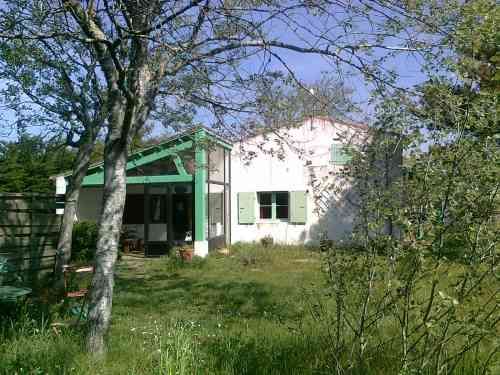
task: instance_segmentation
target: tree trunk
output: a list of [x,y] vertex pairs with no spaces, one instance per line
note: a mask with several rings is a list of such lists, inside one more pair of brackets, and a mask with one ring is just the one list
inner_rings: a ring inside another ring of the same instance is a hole
[[100,217],[97,246],[95,258],[95,269],[90,290],[87,347],[88,351],[97,357],[101,357],[105,354],[104,336],[108,329],[111,315],[114,281],[114,269],[117,258],[119,241],[126,194],[126,171],[128,138],[128,127],[133,120],[133,108],[124,113],[125,104],[121,102],[113,111],[110,129],[106,141],[104,161],[104,181],[103,206]]
[[65,200],[65,206],[60,233],[57,246],[55,272],[55,281],[54,285],[57,291],[62,291],[64,287],[64,266],[68,264],[71,258],[72,242],[72,234],[82,183],[88,169],[92,152],[95,144],[97,131],[90,130],[83,139],[78,151],[74,165],[73,171]]
[[104,337],[110,322],[114,282],[114,268],[117,256],[126,191],[126,145],[122,146],[119,141],[114,146],[112,152],[106,157],[105,168],[105,182],[103,208],[100,221],[96,254],[95,259],[95,270],[92,282],[89,305],[89,319],[88,350],[98,356],[104,353]]

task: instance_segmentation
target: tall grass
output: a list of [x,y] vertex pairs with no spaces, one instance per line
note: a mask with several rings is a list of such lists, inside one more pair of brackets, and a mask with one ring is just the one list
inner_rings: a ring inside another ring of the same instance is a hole
[[189,328],[183,323],[169,324],[161,323],[156,321],[129,329],[129,334],[109,338],[111,349],[103,362],[95,363],[84,351],[84,330],[77,328],[52,327],[46,319],[36,320],[28,318],[18,317],[18,321],[2,322],[0,353],[0,374],[101,374],[184,374],[203,373],[197,355],[196,343]]
[[22,306],[18,315],[14,317],[3,317],[0,327],[0,374],[38,374],[63,373],[71,366],[76,354],[81,351],[80,340],[76,332],[68,331],[58,335],[52,330],[47,314],[34,316]]
[[[316,252],[299,248],[274,245],[264,248],[258,244],[238,245],[232,248],[229,256],[212,255],[205,260],[200,259],[188,264],[172,259],[124,261],[118,269],[112,324],[107,338],[108,352],[103,362],[95,362],[84,352],[84,327],[59,327],[56,331],[50,324],[61,319],[54,309],[33,314],[33,306],[19,310],[19,314],[0,321],[0,374],[231,374],[328,374],[337,372],[338,359],[332,345],[332,337],[335,307],[327,286],[320,254]],[[397,358],[400,349],[395,345],[398,329],[382,320],[375,333],[382,337],[369,337],[368,340],[387,341],[377,350],[367,349],[363,366],[352,366],[341,371],[346,374],[401,374]],[[480,374],[483,370],[476,364],[484,359],[498,342],[488,342],[489,347],[465,355],[461,365],[453,372],[460,374]],[[487,373],[495,374],[498,367],[498,359],[492,358]],[[353,338],[345,335],[346,348]]]

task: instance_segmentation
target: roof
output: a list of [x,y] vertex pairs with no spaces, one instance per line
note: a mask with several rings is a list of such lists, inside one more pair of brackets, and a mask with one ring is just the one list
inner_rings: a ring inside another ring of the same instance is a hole
[[249,132],[245,135],[240,138],[239,141],[243,141],[248,140],[254,137],[285,129],[288,129],[302,126],[306,121],[319,120],[328,122],[332,124],[339,124],[348,127],[358,129],[362,131],[368,131],[372,129],[369,125],[362,123],[358,123],[347,120],[341,120],[336,118],[325,116],[312,116],[305,119],[299,120],[294,123],[289,125],[277,126],[272,126],[255,128],[253,132]]
[[[128,161],[132,161],[137,158],[142,157],[146,154],[152,153],[159,149],[165,148],[169,145],[179,141],[188,139],[194,136],[197,132],[202,131],[217,142],[224,147],[229,149],[232,148],[232,142],[218,135],[210,129],[204,126],[197,125],[189,128],[184,131],[175,134],[161,142],[155,145],[138,150],[128,156]],[[100,168],[104,165],[103,161],[89,165],[87,174],[95,169]],[[50,179],[54,179],[58,177],[71,177],[72,171],[70,170],[56,175],[50,176]]]
[[347,120],[342,120],[330,117],[324,116],[317,116],[312,118],[315,119],[326,121],[330,121],[328,122],[339,124],[350,127],[355,128],[361,129],[367,131],[371,129],[369,125],[364,123],[359,123]]

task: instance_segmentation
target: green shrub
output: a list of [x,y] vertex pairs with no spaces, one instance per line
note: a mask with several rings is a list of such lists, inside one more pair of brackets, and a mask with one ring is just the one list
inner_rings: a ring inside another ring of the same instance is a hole
[[81,261],[89,261],[93,260],[97,243],[98,231],[98,227],[97,223],[89,221],[76,222],[73,228],[72,251],[72,260]]

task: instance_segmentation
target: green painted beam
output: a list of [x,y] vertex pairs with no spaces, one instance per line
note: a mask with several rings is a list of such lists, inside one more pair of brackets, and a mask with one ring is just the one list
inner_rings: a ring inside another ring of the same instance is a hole
[[126,182],[128,184],[147,184],[162,183],[185,182],[193,182],[193,176],[189,175],[164,175],[162,176],[135,176],[127,177]]
[[205,133],[201,131],[195,134],[196,138],[195,141],[196,146],[195,153],[195,170],[194,181],[195,215],[194,219],[195,223],[195,235],[194,237],[195,241],[204,241],[205,239],[206,202],[207,196],[206,198],[207,170],[207,153],[203,146],[203,141],[205,137]]
[[89,175],[88,175],[83,179],[82,186],[90,186],[103,185],[104,183],[104,173],[102,172],[98,172],[100,173],[96,173]]
[[[175,145],[159,145],[154,148],[141,151],[131,156],[131,160],[127,162],[126,170],[129,170],[155,161],[170,156],[174,156],[174,162],[178,171],[179,175],[157,176],[135,176],[127,177],[127,184],[133,184],[164,183],[173,182],[184,182],[199,181],[200,186],[198,188],[203,193],[195,194],[205,201],[204,193],[205,195],[207,153],[206,148],[212,142],[229,149],[233,146],[219,140],[207,133],[204,129],[199,129],[194,135],[194,140],[187,140]],[[194,148],[196,148],[195,155],[195,160],[197,165],[194,178],[187,173],[178,152]],[[84,179],[83,186],[99,186],[104,184],[104,176],[103,165],[101,164],[92,168],[89,174]],[[204,204],[201,208],[203,216],[197,215],[204,221],[206,207]],[[204,227],[202,231],[204,237]]]
[[[170,175],[148,176],[131,176],[127,177],[126,182],[128,184],[148,184],[163,183],[186,182],[193,182],[193,176],[187,174],[185,175]],[[92,175],[85,177],[82,186],[88,187],[93,186],[103,186],[103,176]]]
[[[128,170],[150,163],[168,156],[174,156],[174,161],[179,173],[181,177],[182,182],[188,181],[192,181],[192,178],[185,170],[181,160],[177,153],[181,151],[189,149],[193,147],[193,141],[186,141],[175,146],[159,150],[146,155],[140,154],[139,158],[128,162],[126,169]],[[102,166],[98,166],[95,173],[90,174],[85,177],[83,182],[83,186],[96,186],[104,184],[104,174]],[[173,176],[149,176],[151,180],[157,181],[159,177],[169,177],[170,180]],[[127,183],[137,183],[135,182],[129,182],[131,177],[127,177]],[[185,177],[189,175],[189,179]],[[140,184],[144,182],[136,182]],[[137,177],[142,179],[142,176]],[[158,182],[164,182],[163,180]],[[171,182],[177,182],[176,180]]]
[[[233,148],[232,144],[226,142],[211,134],[204,129],[201,128],[190,134],[181,134],[176,138],[169,140],[162,144],[138,151],[135,153],[129,156],[129,161],[127,164],[127,169],[133,168],[155,160],[162,157],[169,155],[168,150],[174,154],[179,151],[187,149],[193,146],[192,142],[189,138],[197,138],[200,133],[205,140],[205,143],[212,142],[230,150]],[[103,169],[103,162],[100,163],[89,168],[89,173],[93,174]],[[158,151],[154,150],[162,150],[167,152],[162,156],[158,156]],[[171,145],[178,141],[182,141],[182,143],[175,145]]]
[[[150,163],[168,156],[176,156],[178,152],[183,151],[189,149],[193,147],[193,141],[186,141],[175,146],[166,147],[157,151],[154,151],[146,155],[141,156],[136,159],[127,162],[127,166],[126,169],[129,170],[140,166],[146,164]],[[159,148],[162,146],[158,146]]]
[[189,175],[185,169],[182,161],[179,155],[175,155],[177,156],[174,156],[174,162],[177,169],[179,175],[183,175],[184,176]]

